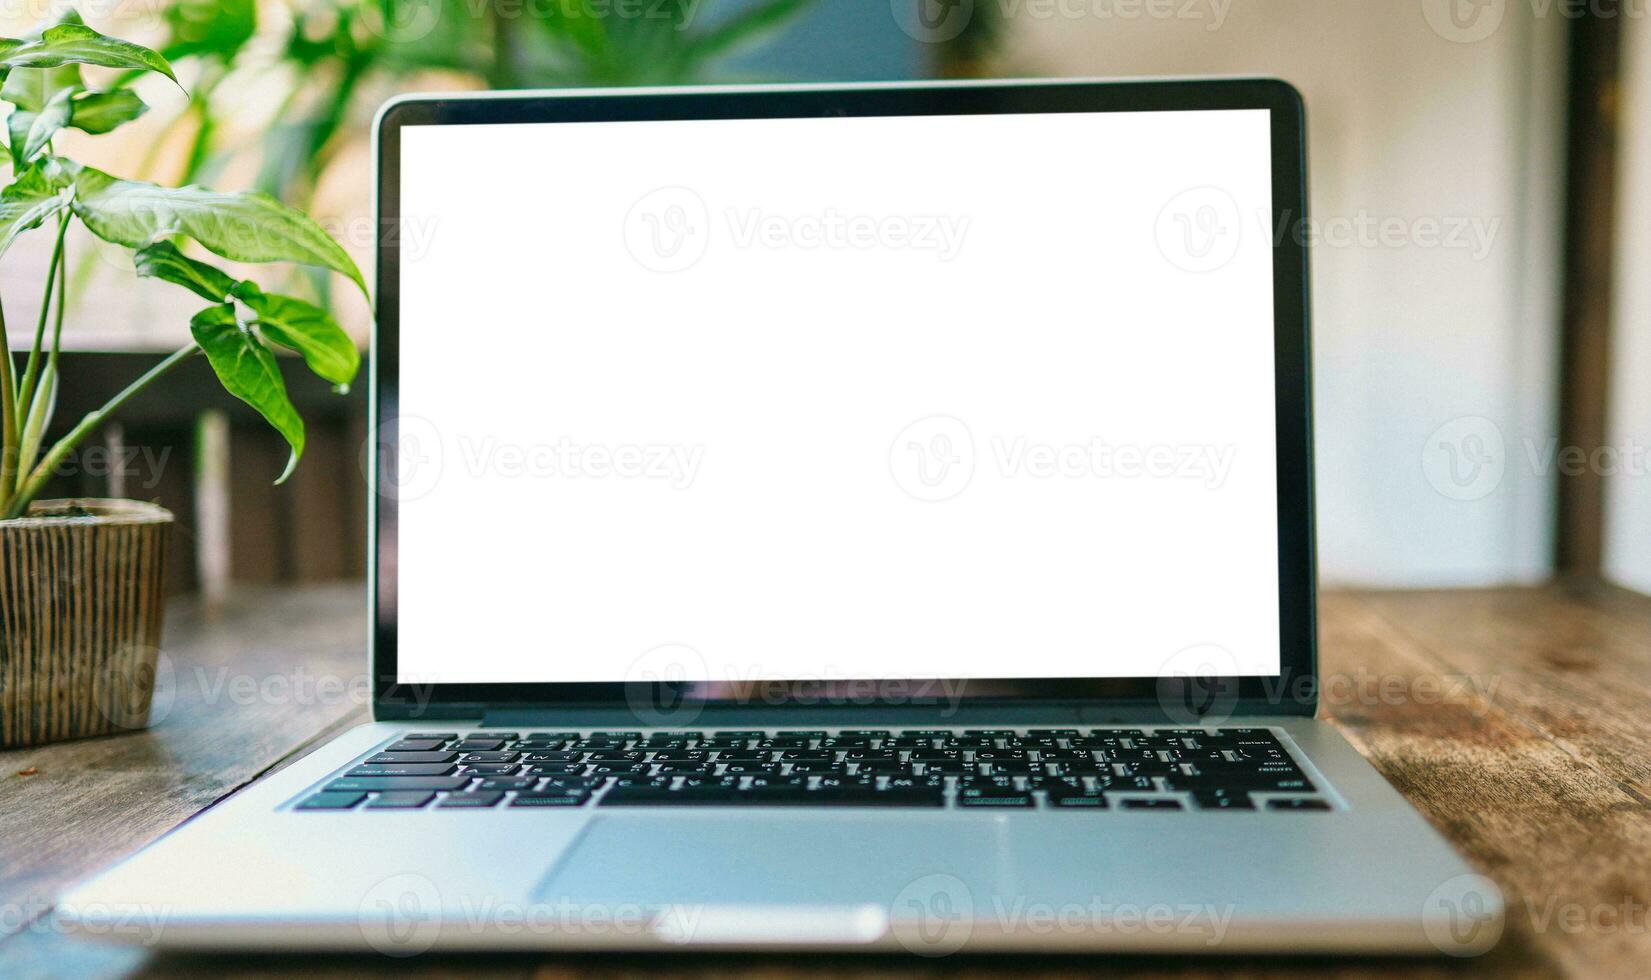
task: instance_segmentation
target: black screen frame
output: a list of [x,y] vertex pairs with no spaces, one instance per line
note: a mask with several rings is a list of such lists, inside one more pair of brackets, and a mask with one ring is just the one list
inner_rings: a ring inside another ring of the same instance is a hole
[[[1274,78],[1173,81],[897,84],[837,87],[816,86],[419,96],[396,100],[381,110],[373,138],[377,159],[377,298],[372,357],[369,593],[373,604],[370,637],[376,718],[448,717],[502,710],[636,708],[637,685],[619,682],[408,684],[398,682],[395,568],[396,481],[377,472],[387,461],[394,466],[397,435],[383,420],[396,418],[399,375],[399,307],[400,133],[405,126],[600,121],[1261,109],[1270,113],[1273,189],[1273,235],[1275,408],[1277,451],[1280,673],[1225,679],[1227,714],[1312,715],[1317,705],[1316,595],[1308,254],[1299,234],[1286,233],[1306,226],[1305,105],[1295,88]],[[1002,679],[961,681],[967,705],[1066,705],[1117,708],[1162,705],[1162,688],[1156,678]],[[888,679],[868,697],[863,683],[841,707],[913,706],[918,681]],[[695,684],[658,684],[644,696],[662,703],[701,702],[709,706],[729,705],[729,700],[704,696]],[[831,695],[816,682],[806,684],[808,703],[818,705]],[[771,689],[764,704],[775,706]]]

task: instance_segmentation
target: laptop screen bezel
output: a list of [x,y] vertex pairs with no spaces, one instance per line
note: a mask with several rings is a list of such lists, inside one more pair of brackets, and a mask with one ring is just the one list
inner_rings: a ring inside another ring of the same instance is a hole
[[[409,684],[398,681],[395,555],[397,509],[394,482],[378,472],[385,462],[396,463],[394,425],[398,405],[400,133],[407,126],[616,121],[1262,109],[1271,119],[1273,230],[1273,268],[1280,673],[1231,679],[1232,713],[1312,714],[1316,706],[1316,581],[1313,515],[1309,311],[1307,252],[1295,230],[1306,222],[1305,119],[1300,95],[1286,83],[1268,78],[1231,80],[1019,83],[937,83],[857,86],[534,93],[412,97],[392,102],[381,111],[374,138],[377,161],[377,299],[372,350],[369,552],[370,643],[376,717],[387,718],[451,715],[455,709],[635,707],[638,686],[621,682]],[[1161,701],[1159,678],[972,679],[952,685],[971,706],[997,702],[1150,705]],[[890,678],[835,693],[814,682],[778,694],[766,686],[764,705],[840,703],[844,707],[912,706],[915,691],[934,682]],[[709,706],[730,703],[698,693],[694,684],[660,684],[648,695],[663,702],[702,701]]]

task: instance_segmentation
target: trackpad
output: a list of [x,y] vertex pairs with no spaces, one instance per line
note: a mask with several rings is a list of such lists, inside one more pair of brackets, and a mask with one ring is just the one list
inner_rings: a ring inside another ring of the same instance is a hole
[[586,833],[552,870],[535,897],[541,901],[654,908],[672,905],[736,908],[785,906],[891,909],[905,895],[965,889],[976,902],[1014,891],[1007,847],[1008,821],[987,817],[968,820],[916,814],[894,815],[861,812],[828,815],[763,812],[755,814],[675,815],[605,815],[594,818]]

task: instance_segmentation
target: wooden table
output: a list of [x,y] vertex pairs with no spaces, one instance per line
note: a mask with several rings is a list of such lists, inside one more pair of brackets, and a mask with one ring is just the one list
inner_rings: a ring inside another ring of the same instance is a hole
[[713,977],[736,971],[773,975],[993,975],[1006,972],[1205,976],[1646,976],[1651,964],[1651,599],[1604,587],[1554,587],[1482,591],[1331,593],[1321,600],[1325,711],[1394,784],[1479,867],[1501,884],[1509,901],[1509,929],[1493,954],[1471,961],[952,958],[938,961],[877,957],[443,957],[408,962],[370,957],[182,957],[95,946],[54,932],[46,911],[64,886],[135,850],[222,796],[367,715],[363,599],[360,587],[247,590],[210,610],[188,601],[174,605],[168,625],[170,681],[162,670],[159,702],[166,717],[151,731],[0,754],[0,977],[169,975],[352,976],[364,973],[541,977],[675,973]]

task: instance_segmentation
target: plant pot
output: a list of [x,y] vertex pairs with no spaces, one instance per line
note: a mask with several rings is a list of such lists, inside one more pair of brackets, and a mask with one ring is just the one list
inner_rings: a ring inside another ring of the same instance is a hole
[[0,521],[0,747],[15,747],[144,728],[148,725],[162,626],[166,551],[173,515],[157,505],[137,501],[77,499],[34,502],[25,518]]

